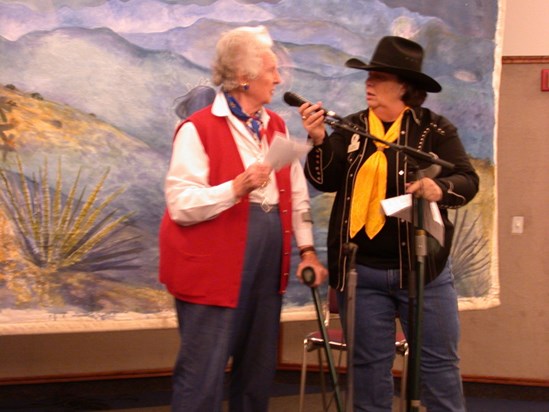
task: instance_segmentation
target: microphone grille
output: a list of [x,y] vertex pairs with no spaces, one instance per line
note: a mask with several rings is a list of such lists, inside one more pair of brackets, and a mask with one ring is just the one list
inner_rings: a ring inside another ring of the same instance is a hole
[[283,97],[284,101],[289,105],[291,106],[298,107],[307,101],[300,96],[295,93],[291,92],[286,92]]

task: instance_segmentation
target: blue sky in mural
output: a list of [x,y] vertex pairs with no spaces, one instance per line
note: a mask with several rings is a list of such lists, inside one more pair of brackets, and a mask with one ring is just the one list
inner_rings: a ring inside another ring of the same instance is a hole
[[[155,148],[168,149],[170,132],[176,119],[172,117],[174,101],[194,85],[207,81],[213,48],[220,33],[232,27],[245,24],[265,24],[279,45],[282,63],[287,67],[287,82],[281,86],[272,107],[280,110],[282,92],[292,89],[313,100],[320,100],[339,113],[354,112],[363,106],[363,73],[344,68],[343,63],[348,57],[359,56],[368,60],[380,35],[397,34],[413,38],[425,46],[427,55],[424,70],[436,78],[445,88],[441,95],[431,96],[428,102],[431,107],[448,115],[456,123],[470,155],[480,158],[493,159],[492,137],[494,122],[492,76],[494,60],[497,1],[455,3],[451,0],[434,2],[424,1],[296,1],[168,1],[146,0],[118,1],[0,1],[0,35],[4,37],[2,44],[1,80],[32,88],[86,111],[94,112]],[[25,79],[16,78],[24,64]],[[64,50],[59,50],[60,38],[66,38]],[[94,66],[102,68],[94,72],[84,70]],[[289,122],[296,135],[301,131]],[[72,70],[59,70],[61,63]]]
[[[469,155],[493,163],[493,141],[495,96],[493,90],[498,0],[459,2],[452,0],[366,0],[356,1],[300,0],[260,1],[210,0],[184,1],[137,0],[119,1],[98,0],[0,1],[0,84],[12,84],[24,92],[39,92],[44,98],[96,116],[124,132],[134,142],[126,154],[105,145],[81,158],[63,151],[67,163],[111,166],[115,180],[110,185],[126,184],[128,189],[120,206],[137,212],[136,219],[149,244],[142,257],[146,270],[143,276],[155,280],[156,232],[163,209],[162,183],[169,159],[173,129],[178,120],[175,109],[182,96],[197,86],[208,84],[210,64],[217,38],[224,31],[240,25],[266,25],[276,43],[284,79],[270,107],[284,115],[293,136],[304,138],[296,110],[284,104],[281,96],[290,89],[313,101],[322,100],[327,107],[342,115],[363,109],[365,72],[345,68],[343,63],[354,55],[368,61],[379,38],[391,34],[412,38],[426,48],[425,72],[436,78],[443,87],[443,93],[428,96],[427,106],[445,115],[457,126]],[[27,164],[41,164],[43,159],[21,150]],[[49,148],[40,147],[32,150],[47,153]],[[304,287],[299,294],[308,294]]]

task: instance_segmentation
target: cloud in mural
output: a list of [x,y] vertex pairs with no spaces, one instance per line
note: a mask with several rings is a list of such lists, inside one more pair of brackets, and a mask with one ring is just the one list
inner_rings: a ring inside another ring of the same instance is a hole
[[[207,17],[218,16],[226,22],[245,23],[252,21],[260,21],[272,19],[274,15],[264,9],[253,4],[244,4],[233,0],[223,1],[186,2],[182,4],[153,0],[132,0],[131,5],[122,1],[83,1],[64,2],[66,7],[54,8],[41,1],[31,2],[28,7],[20,4],[0,4],[0,35],[10,39],[14,40],[25,34],[40,30],[51,30],[58,27],[75,27],[94,28],[107,27],[116,32],[123,33],[156,33],[179,27],[188,27],[200,19]],[[233,12],[238,9],[238,13]]]

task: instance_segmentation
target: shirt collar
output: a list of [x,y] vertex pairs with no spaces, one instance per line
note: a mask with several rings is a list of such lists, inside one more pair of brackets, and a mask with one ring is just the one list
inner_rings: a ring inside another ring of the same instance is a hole
[[[232,114],[227,101],[223,92],[220,89],[217,93],[211,109],[212,114],[219,117],[228,117],[236,119],[236,117]],[[267,128],[270,117],[266,110],[262,110],[261,121],[265,128]]]

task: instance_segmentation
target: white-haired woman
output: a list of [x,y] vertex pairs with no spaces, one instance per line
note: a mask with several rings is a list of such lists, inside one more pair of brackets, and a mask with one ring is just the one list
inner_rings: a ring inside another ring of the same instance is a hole
[[176,130],[171,161],[165,184],[167,209],[160,228],[160,279],[175,298],[181,343],[174,371],[172,410],[186,412],[221,411],[225,366],[231,356],[230,411],[267,411],[270,391],[275,371],[282,296],[288,282],[292,232],[300,250],[299,277],[304,267],[311,266],[317,274],[316,284],[322,283],[328,272],[319,262],[314,251],[309,199],[305,178],[298,160],[277,171],[263,161],[274,135],[288,136],[284,120],[263,105],[270,103],[280,79],[272,40],[264,27],[242,27],[224,33],[217,44],[212,76],[214,84],[220,87],[213,104],[191,115]]

